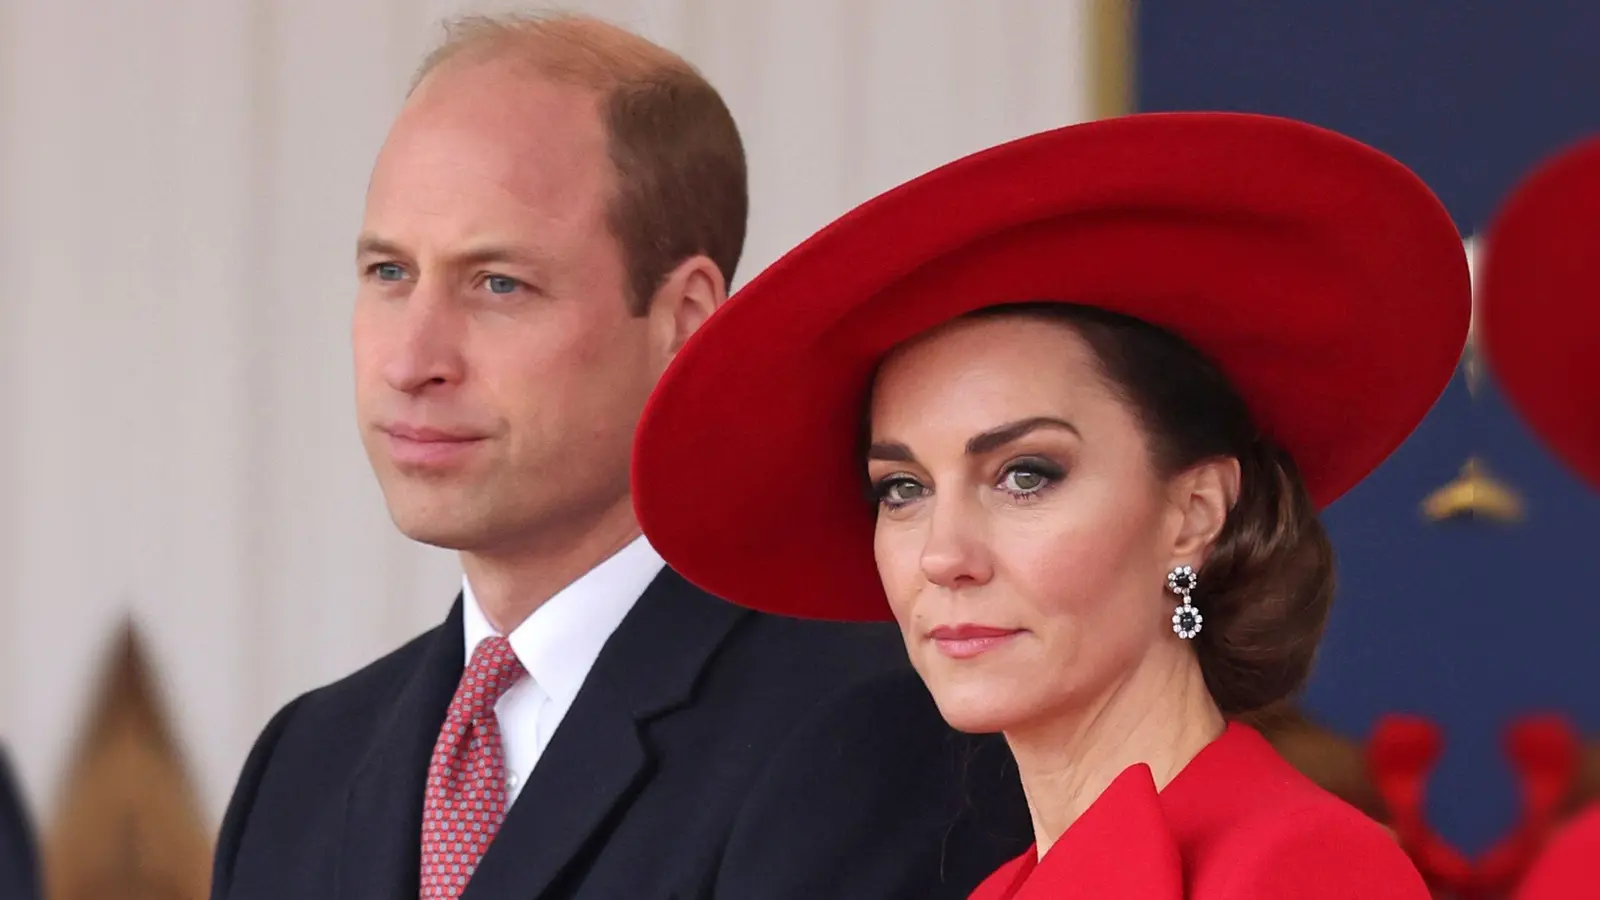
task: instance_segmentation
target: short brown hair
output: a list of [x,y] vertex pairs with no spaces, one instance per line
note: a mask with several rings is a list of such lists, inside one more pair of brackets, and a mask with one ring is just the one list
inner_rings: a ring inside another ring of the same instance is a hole
[[1193,641],[1208,689],[1223,712],[1234,717],[1267,707],[1301,690],[1309,675],[1334,595],[1334,564],[1332,547],[1293,459],[1258,432],[1246,404],[1219,369],[1186,341],[1152,324],[1091,307],[1059,303],[1030,303],[985,308],[974,316],[1023,315],[1064,322],[1083,338],[1095,355],[1103,375],[1136,412],[1150,446],[1153,466],[1167,477],[1207,459],[1234,457],[1241,466],[1240,492],[1209,555],[1200,568],[1194,602],[1204,615],[1204,627]]
[[735,122],[719,94],[694,67],[677,55],[619,27],[591,17],[569,14],[470,15],[447,22],[445,41],[427,57],[412,82],[412,91],[431,73],[448,63],[496,61],[526,66],[531,74],[600,92],[610,158],[617,174],[617,189],[608,209],[609,225],[621,248],[629,281],[631,310],[638,316],[647,312],[653,294],[673,268],[694,255],[705,255],[715,263],[730,286],[743,248],[748,218],[747,169],[742,143]]

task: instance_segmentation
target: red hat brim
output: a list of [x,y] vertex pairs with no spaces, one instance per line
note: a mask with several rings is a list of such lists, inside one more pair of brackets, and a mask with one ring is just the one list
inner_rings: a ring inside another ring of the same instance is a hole
[[1509,403],[1548,448],[1589,484],[1600,490],[1600,141],[1600,136],[1574,145],[1553,156],[1517,185],[1483,234],[1477,300],[1477,342]]
[[1219,365],[1248,403],[1261,429],[1294,457],[1317,504],[1328,504],[1363,478],[1410,434],[1444,390],[1461,356],[1470,317],[1470,283],[1462,241],[1446,211],[1423,183],[1400,163],[1351,139],[1297,121],[1235,113],[1139,114],[1062,128],[1007,143],[941,167],[857,207],[776,262],[711,316],[669,367],[639,423],[633,467],[634,506],[645,534],[671,566],[703,589],[750,608],[809,618],[876,621],[890,617],[873,556],[874,507],[868,502],[859,442],[870,378],[885,353],[916,334],[975,309],[1017,301],[1058,300],[1103,307],[1175,331]]

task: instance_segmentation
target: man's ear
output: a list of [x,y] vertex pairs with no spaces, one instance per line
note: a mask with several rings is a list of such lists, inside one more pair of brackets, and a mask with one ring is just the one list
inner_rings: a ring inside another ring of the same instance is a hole
[[688,339],[727,299],[726,283],[719,267],[707,257],[699,255],[684,260],[665,277],[651,299],[648,312],[653,347],[663,367],[678,351]]

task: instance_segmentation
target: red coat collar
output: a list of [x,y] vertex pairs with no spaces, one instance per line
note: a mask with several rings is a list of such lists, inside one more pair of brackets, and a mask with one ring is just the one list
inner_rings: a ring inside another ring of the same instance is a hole
[[1140,763],[1126,768],[1039,861],[1035,848],[999,870],[974,892],[969,900],[1066,900],[1113,897],[1162,899],[1183,897],[1183,847],[1217,823],[1233,819],[1241,805],[1253,802],[1252,792],[1238,788],[1295,775],[1264,738],[1248,726],[1235,723],[1204,749],[1158,794],[1149,765]]

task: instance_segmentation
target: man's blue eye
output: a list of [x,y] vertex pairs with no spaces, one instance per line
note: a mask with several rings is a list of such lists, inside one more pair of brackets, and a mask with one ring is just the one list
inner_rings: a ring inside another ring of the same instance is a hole
[[514,279],[505,276],[491,275],[486,277],[485,284],[491,293],[500,294],[509,294],[515,292],[519,286],[519,282]]

